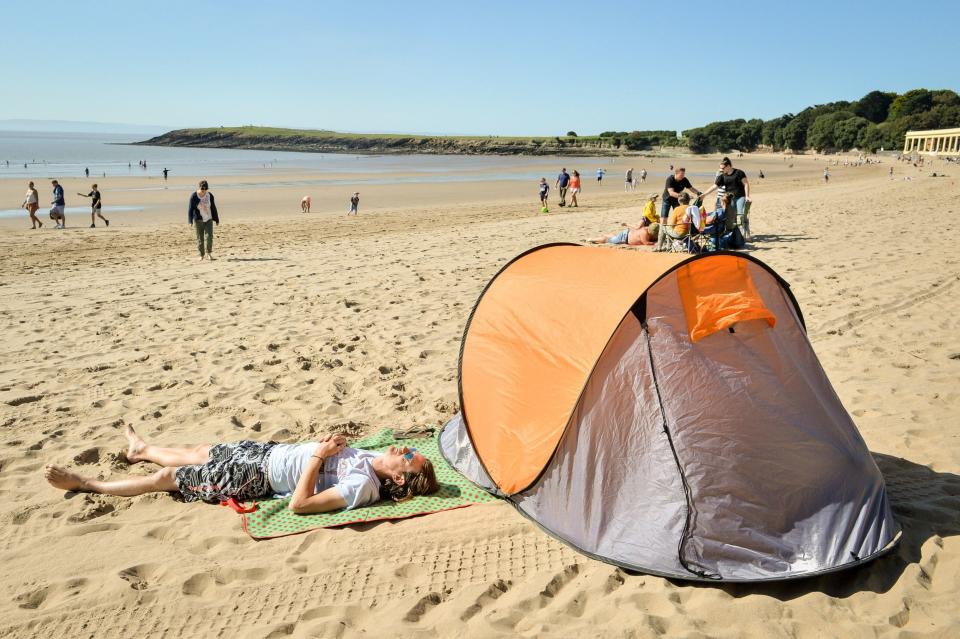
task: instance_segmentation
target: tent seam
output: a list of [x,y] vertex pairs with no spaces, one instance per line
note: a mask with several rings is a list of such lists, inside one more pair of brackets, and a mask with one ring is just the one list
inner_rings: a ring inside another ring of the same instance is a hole
[[696,516],[696,510],[693,503],[692,492],[681,463],[669,428],[653,360],[653,356],[648,324],[644,321],[642,325],[648,352],[648,359],[654,387],[663,424],[663,430],[672,453],[681,481],[685,497],[686,511],[686,517],[683,530],[678,545],[678,560],[683,567],[691,573],[708,580],[722,580],[722,575],[709,573],[704,570],[694,567],[685,559],[684,554],[688,540],[692,537],[692,522]]

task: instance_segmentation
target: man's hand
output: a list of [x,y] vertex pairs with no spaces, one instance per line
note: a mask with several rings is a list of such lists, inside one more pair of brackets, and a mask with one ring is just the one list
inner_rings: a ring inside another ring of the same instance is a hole
[[344,436],[339,434],[335,435],[328,435],[320,439],[318,447],[314,455],[326,458],[335,455],[343,450],[346,446],[346,440]]

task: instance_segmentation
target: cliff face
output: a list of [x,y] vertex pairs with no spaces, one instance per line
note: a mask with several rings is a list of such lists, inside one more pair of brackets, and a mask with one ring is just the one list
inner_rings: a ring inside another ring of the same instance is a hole
[[214,148],[226,148],[327,153],[402,154],[531,155],[621,155],[627,152],[622,146],[618,148],[609,141],[596,138],[551,138],[469,137],[348,135],[323,132],[304,132],[300,134],[287,130],[282,134],[244,129],[224,129],[188,129],[172,131],[136,144],[159,146],[180,146]]

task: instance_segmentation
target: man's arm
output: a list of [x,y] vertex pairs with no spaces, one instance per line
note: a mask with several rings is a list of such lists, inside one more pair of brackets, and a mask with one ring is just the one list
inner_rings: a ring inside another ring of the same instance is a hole
[[347,445],[344,437],[340,435],[332,435],[323,439],[309,460],[300,477],[288,505],[291,510],[297,513],[318,513],[343,508],[346,504],[338,490],[333,488],[315,494],[317,478],[325,458],[332,456],[341,451]]
[[744,186],[745,192],[745,196],[747,201],[750,201],[750,187],[748,179],[747,179],[745,175],[742,179],[742,182]]
[[345,508],[347,504],[336,487],[332,487],[301,501],[295,501],[292,497],[288,507],[295,513],[300,514],[312,514],[328,512]]

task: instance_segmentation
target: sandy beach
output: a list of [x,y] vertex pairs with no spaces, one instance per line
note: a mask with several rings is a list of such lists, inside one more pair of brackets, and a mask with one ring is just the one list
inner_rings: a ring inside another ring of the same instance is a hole
[[[886,157],[878,165],[830,167],[830,183],[822,182],[823,157],[751,154],[734,162],[749,173],[753,188],[751,252],[788,280],[803,311],[813,347],[884,474],[904,540],[892,554],[854,570],[795,582],[765,585],[704,586],[630,573],[579,554],[499,502],[424,516],[256,542],[242,531],[239,517],[224,507],[181,503],[165,494],[128,498],[62,493],[43,482],[43,466],[51,462],[102,477],[149,473],[149,465],[129,466],[120,459],[125,422],[156,443],[181,444],[248,439],[303,441],[334,431],[359,436],[388,427],[439,426],[457,412],[457,359],[464,323],[483,286],[510,258],[539,243],[583,240],[639,219],[646,194],[662,191],[663,177],[651,177],[633,193],[623,193],[624,169],[664,172],[668,163],[686,166],[696,187],[707,187],[719,157],[618,159],[599,188],[594,165],[584,168],[581,208],[538,213],[535,180],[317,186],[308,172],[210,178],[222,221],[216,232],[215,262],[199,261],[185,209],[194,178],[121,177],[98,180],[61,177],[71,207],[84,204],[75,193],[98,181],[106,204],[144,209],[112,214],[110,228],[88,229],[89,214],[70,214],[66,231],[30,231],[28,217],[0,219],[0,561],[0,636],[19,637],[362,637],[385,629],[399,637],[960,637],[960,384],[960,259],[956,252],[959,167],[938,162],[921,170]],[[14,209],[23,198],[26,180],[0,180],[0,200]],[[350,191],[361,191],[361,215],[346,218]],[[544,159],[543,174],[551,185],[563,160]],[[301,215],[298,201],[310,192],[314,212]],[[37,181],[41,204],[49,200],[49,181]]]

